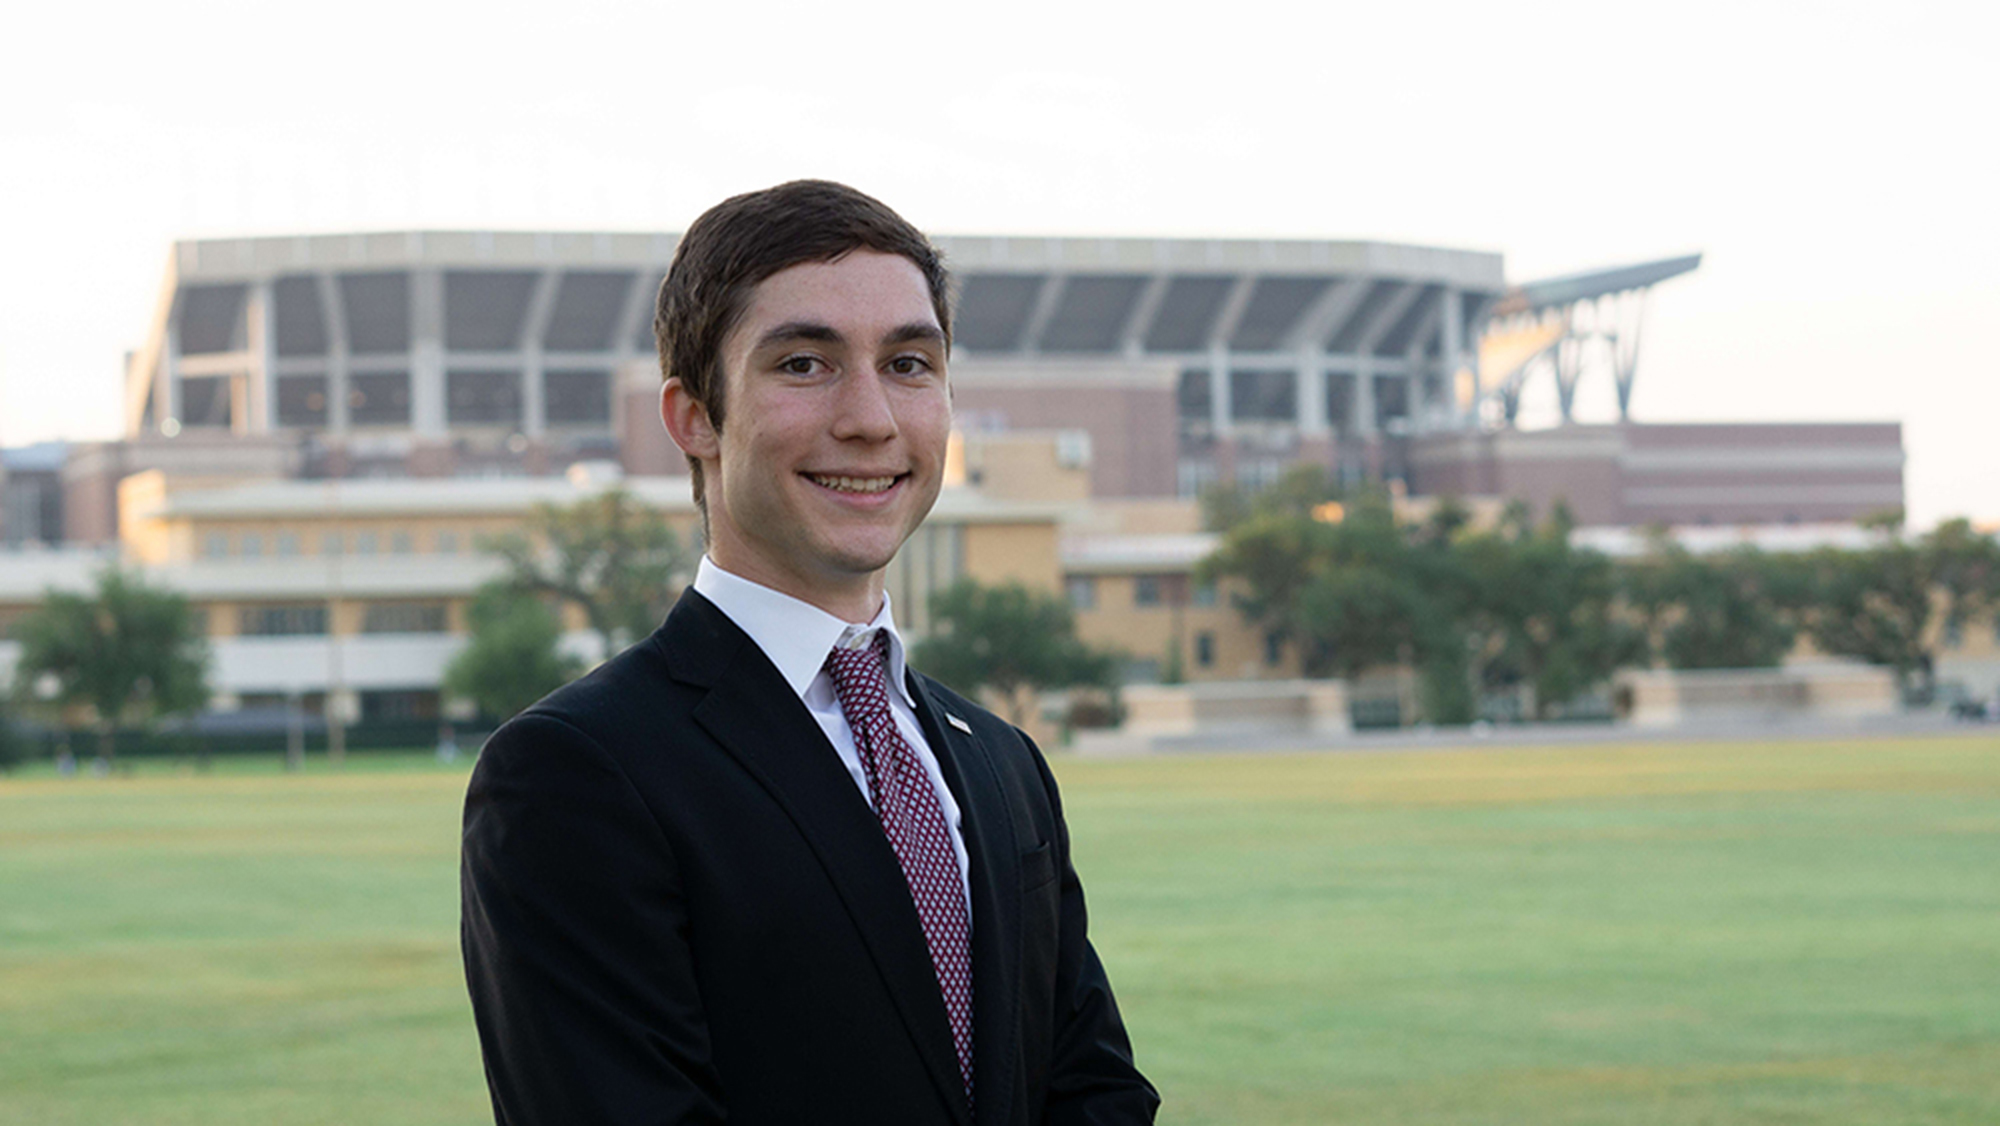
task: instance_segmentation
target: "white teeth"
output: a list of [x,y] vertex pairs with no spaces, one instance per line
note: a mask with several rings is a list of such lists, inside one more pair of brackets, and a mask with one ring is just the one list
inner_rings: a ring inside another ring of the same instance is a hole
[[853,477],[811,475],[811,479],[819,485],[839,491],[858,493],[877,493],[887,490],[896,482],[896,477],[857,478]]

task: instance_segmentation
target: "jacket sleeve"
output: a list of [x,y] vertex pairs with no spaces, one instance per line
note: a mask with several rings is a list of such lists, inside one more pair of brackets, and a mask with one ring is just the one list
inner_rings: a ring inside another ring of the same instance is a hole
[[1153,1123],[1160,1100],[1156,1091],[1135,1066],[1131,1046],[1104,969],[1088,939],[1086,907],[1081,883],[1071,862],[1069,837],[1055,781],[1038,749],[1033,754],[1054,811],[1057,855],[1061,879],[1054,1036],[1043,1122],[1046,1126],[1138,1126]]
[[489,740],[472,775],[465,812],[461,872],[463,954],[496,1120],[503,1126],[645,1123],[719,1124],[725,1117],[687,941],[687,919],[670,842],[618,764],[590,736],[558,718],[530,713],[506,725]]

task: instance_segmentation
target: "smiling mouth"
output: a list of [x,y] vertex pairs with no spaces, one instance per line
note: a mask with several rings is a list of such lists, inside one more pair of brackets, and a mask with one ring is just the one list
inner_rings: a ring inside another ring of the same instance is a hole
[[834,491],[857,494],[874,494],[887,491],[901,479],[901,475],[869,477],[835,476],[816,474],[806,474],[809,480],[820,486]]

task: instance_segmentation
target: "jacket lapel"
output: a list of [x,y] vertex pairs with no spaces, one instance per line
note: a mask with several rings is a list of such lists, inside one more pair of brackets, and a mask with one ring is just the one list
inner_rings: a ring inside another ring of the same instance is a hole
[[961,812],[961,831],[967,848],[972,905],[972,942],[976,1111],[979,1124],[1010,1122],[1015,1052],[1019,1043],[1017,998],[1020,962],[1019,849],[1016,832],[992,759],[978,737],[951,724],[925,679],[913,672],[907,676],[918,717]]
[[745,768],[786,812],[814,852],[854,922],[914,1042],[957,1121],[971,1121],[942,999],[917,914],[899,865],[878,820],[815,721],[767,657],[726,615],[690,588],[655,636],[676,679],[709,689],[692,713],[696,722]]

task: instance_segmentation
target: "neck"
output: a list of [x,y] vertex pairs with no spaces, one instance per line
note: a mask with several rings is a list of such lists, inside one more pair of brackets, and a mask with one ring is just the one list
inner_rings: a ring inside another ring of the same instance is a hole
[[768,566],[754,554],[729,551],[720,544],[712,544],[708,553],[715,565],[732,574],[806,603],[846,622],[857,624],[871,622],[882,608],[884,596],[884,574],[880,571],[854,575],[807,576]]

